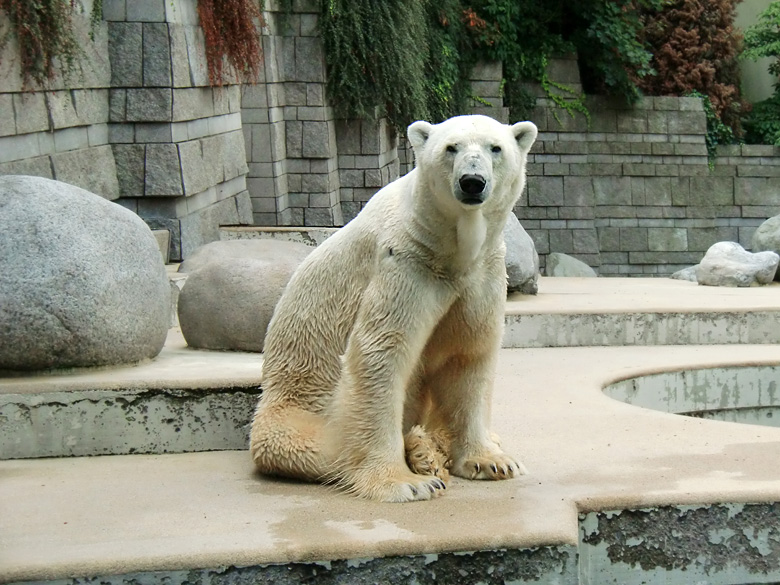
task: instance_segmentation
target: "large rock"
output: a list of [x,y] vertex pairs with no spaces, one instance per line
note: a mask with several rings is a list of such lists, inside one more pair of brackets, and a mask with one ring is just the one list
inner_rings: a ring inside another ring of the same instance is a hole
[[178,300],[178,315],[182,333],[190,347],[217,350],[263,351],[266,330],[276,305],[290,277],[299,264],[314,249],[303,244],[281,241],[260,239],[256,240],[236,240],[216,242],[204,246],[193,254],[182,266],[189,273]]
[[554,277],[597,277],[596,273],[590,266],[579,260],[563,253],[551,253],[547,256],[546,265],[546,275]]
[[267,238],[243,239],[217,241],[206,244],[198,248],[180,264],[178,271],[187,273],[193,272],[213,262],[221,263],[232,259],[243,258],[260,260],[266,262],[271,262],[277,257],[284,263],[293,262],[296,266],[315,248],[302,243]]
[[771,282],[775,275],[780,257],[777,253],[769,251],[754,253],[747,252],[742,246],[734,242],[720,242],[711,246],[698,266],[697,273],[697,282],[702,285],[740,287],[764,284]]
[[70,367],[114,365],[135,362],[156,356],[164,345],[169,325],[170,289],[161,255],[155,237],[143,221],[131,211],[75,186],[43,178],[22,176],[0,176],[0,332],[0,370],[35,370]]
[[[767,220],[758,227],[752,238],[752,252],[772,251],[780,255],[780,214]],[[776,271],[775,276],[775,280],[780,280],[780,271]]]
[[536,294],[538,290],[539,264],[539,257],[532,239],[523,228],[516,216],[512,213],[505,224],[504,235],[506,250],[507,292],[520,292],[524,294]]

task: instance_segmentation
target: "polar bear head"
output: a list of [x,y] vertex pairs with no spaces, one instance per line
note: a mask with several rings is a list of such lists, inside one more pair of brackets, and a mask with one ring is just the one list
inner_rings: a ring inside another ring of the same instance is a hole
[[512,207],[524,188],[527,155],[537,135],[537,128],[532,122],[519,122],[513,125],[506,125],[486,116],[471,115],[454,117],[436,125],[423,121],[414,122],[408,128],[407,135],[414,149],[417,168],[425,185],[431,189],[439,204],[455,212],[467,209],[493,208],[507,211]]

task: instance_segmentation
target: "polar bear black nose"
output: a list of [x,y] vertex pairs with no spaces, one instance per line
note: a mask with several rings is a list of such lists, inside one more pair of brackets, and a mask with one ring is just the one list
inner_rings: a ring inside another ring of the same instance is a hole
[[485,179],[479,175],[469,174],[465,174],[459,180],[459,184],[460,188],[464,193],[472,196],[481,194],[484,190],[486,185]]

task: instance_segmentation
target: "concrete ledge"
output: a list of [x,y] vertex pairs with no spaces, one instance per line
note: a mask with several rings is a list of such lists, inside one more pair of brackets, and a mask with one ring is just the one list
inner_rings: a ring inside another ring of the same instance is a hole
[[[598,538],[591,527],[583,533],[581,514],[600,513],[608,519],[621,509],[682,516],[689,505],[704,510],[690,526],[709,530],[733,549],[741,537],[724,510],[744,513],[738,504],[762,504],[740,518],[740,530],[761,535],[754,548],[729,557],[730,564],[719,566],[720,541],[679,540],[676,556],[660,561],[655,571],[708,571],[707,583],[727,584],[777,581],[778,527],[761,525],[780,501],[780,429],[689,418],[635,407],[607,398],[601,389],[615,381],[668,371],[744,365],[780,365],[780,346],[766,345],[566,348],[501,350],[493,409],[494,428],[508,451],[521,457],[531,473],[517,480],[493,483],[454,479],[442,497],[426,504],[395,505],[364,502],[323,486],[258,477],[246,451],[0,461],[0,582],[96,577],[118,583],[140,578],[175,577],[201,583],[230,582],[232,578],[285,573],[355,578],[355,583],[374,582],[377,574],[414,576],[421,583],[433,583],[432,573],[449,574],[450,553],[483,551],[456,565],[464,583],[600,583],[613,580],[633,584],[646,580],[640,542],[618,543],[623,551],[638,546],[633,556],[611,557],[600,543],[612,542],[619,531],[605,528]],[[601,558],[591,580],[583,579],[583,534],[588,537]],[[224,370],[211,364],[210,375],[221,376]],[[469,565],[501,572],[469,571]],[[279,563],[296,563],[280,571]],[[739,580],[754,571],[752,581]]]
[[559,278],[541,277],[539,281],[539,293],[534,296],[515,294],[508,297],[503,347],[548,347],[593,346],[719,344],[730,343],[780,343],[780,285],[774,283],[765,287],[741,289],[701,286],[691,282],[662,278]]

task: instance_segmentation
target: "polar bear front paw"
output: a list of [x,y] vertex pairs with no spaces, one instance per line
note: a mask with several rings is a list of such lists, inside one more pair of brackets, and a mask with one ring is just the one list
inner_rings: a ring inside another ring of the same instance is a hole
[[482,456],[475,456],[465,457],[455,462],[451,468],[451,472],[455,475],[469,479],[481,479],[498,480],[514,478],[527,473],[526,468],[520,463],[508,456],[502,453],[493,453]]
[[353,494],[370,500],[394,503],[427,500],[437,497],[446,487],[444,483],[440,478],[430,475],[417,475],[406,470],[388,474],[374,473],[368,476],[344,477],[340,483],[346,484],[348,491]]

